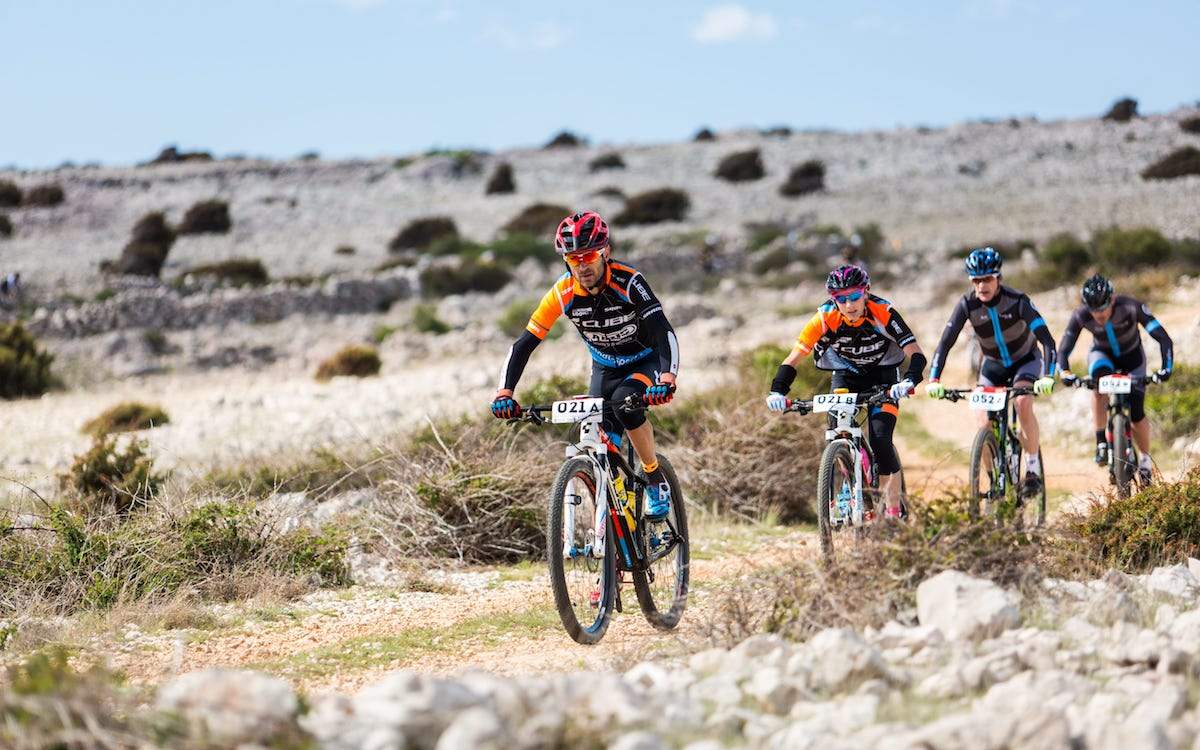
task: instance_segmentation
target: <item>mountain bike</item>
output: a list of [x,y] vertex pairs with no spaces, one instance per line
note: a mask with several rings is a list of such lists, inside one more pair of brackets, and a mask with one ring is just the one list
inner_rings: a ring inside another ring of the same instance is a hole
[[[859,395],[839,388],[832,393],[815,395],[809,400],[790,400],[784,412],[811,413],[827,413],[826,445],[822,455],[818,477],[817,505],[818,529],[822,554],[827,563],[833,559],[833,533],[844,528],[853,528],[858,539],[864,536],[866,527],[882,517],[885,504],[879,488],[878,467],[868,439],[864,437],[863,429],[868,420],[870,407],[882,404],[888,398],[888,387],[881,387]],[[906,485],[901,467],[901,518],[907,518]]]
[[[646,620],[657,629],[668,630],[677,626],[686,606],[689,582],[690,550],[684,497],[676,474],[667,456],[657,454],[662,473],[671,490],[670,513],[661,522],[644,519],[644,497],[647,480],[631,444],[624,455],[601,426],[604,398],[578,397],[530,407],[512,423],[578,424],[578,440],[566,447],[566,457],[550,489],[547,531],[547,557],[555,603],[564,628],[575,641],[589,646],[602,640],[614,611],[623,612],[621,592],[625,572],[630,574],[638,603]],[[631,407],[640,396],[632,395],[616,408]]]
[[1096,378],[1088,377],[1075,379],[1072,387],[1083,387],[1109,395],[1105,435],[1108,448],[1108,463],[1110,482],[1115,486],[1120,497],[1128,497],[1133,483],[1138,479],[1139,456],[1132,434],[1132,421],[1129,415],[1131,406],[1130,395],[1135,388],[1160,381],[1157,376],[1137,377],[1126,374],[1113,374]]
[[1003,520],[1013,520],[1022,525],[1028,521],[1037,526],[1044,525],[1046,513],[1045,465],[1043,460],[1040,468],[1041,488],[1035,497],[1027,498],[1021,493],[1022,479],[1021,467],[1022,447],[1017,435],[1018,416],[1015,397],[1034,394],[1031,387],[980,386],[972,389],[947,389],[945,398],[953,402],[966,400],[972,410],[986,411],[989,424],[980,428],[972,444],[969,480],[968,511],[973,519],[982,515]]

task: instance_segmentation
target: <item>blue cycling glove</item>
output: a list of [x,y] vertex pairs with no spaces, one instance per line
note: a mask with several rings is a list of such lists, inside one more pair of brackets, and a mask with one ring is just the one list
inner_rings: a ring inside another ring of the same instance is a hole
[[514,399],[510,397],[498,397],[491,403],[491,413],[497,418],[503,419],[516,418],[521,415],[522,409],[519,403]]

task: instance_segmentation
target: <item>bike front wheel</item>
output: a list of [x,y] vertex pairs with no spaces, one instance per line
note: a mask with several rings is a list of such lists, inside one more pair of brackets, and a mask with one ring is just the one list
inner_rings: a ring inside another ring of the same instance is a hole
[[573,640],[584,645],[592,645],[600,641],[608,627],[616,596],[616,572],[612,544],[611,524],[603,507],[598,514],[600,478],[595,465],[587,459],[573,458],[564,463],[557,475],[550,492],[547,537],[547,555],[552,591],[562,624]]
[[857,458],[849,443],[844,440],[835,440],[826,445],[822,457],[818,477],[817,510],[819,536],[822,555],[827,564],[833,559],[833,531],[835,527],[851,522],[846,510],[853,501],[855,490],[855,462]]
[[678,624],[686,606],[689,583],[690,550],[685,502],[676,473],[667,458],[659,454],[658,461],[671,493],[670,511],[663,522],[640,521],[643,525],[638,536],[648,563],[646,571],[633,571],[632,579],[639,604],[645,618],[654,627],[663,630],[674,629]]
[[1004,460],[993,430],[989,427],[983,427],[978,431],[973,444],[971,454],[968,495],[968,514],[973,519],[978,519],[982,516],[990,516],[996,511],[1005,493],[1005,473]]
[[1136,460],[1133,456],[1133,450],[1129,436],[1129,427],[1127,419],[1122,413],[1113,417],[1111,426],[1112,436],[1112,447],[1113,476],[1119,497],[1128,497],[1130,493],[1130,487],[1136,467]]

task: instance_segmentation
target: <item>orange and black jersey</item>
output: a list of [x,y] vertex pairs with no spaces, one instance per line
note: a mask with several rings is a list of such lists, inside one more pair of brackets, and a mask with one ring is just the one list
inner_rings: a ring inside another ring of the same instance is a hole
[[886,300],[875,295],[867,295],[865,315],[855,322],[847,321],[832,300],[823,304],[803,328],[796,342],[796,349],[805,355],[813,353],[818,368],[828,370],[848,370],[862,372],[870,368],[896,367],[905,359],[903,348],[917,340],[900,314]]
[[657,358],[659,372],[677,374],[679,363],[677,339],[659,301],[640,272],[630,266],[611,260],[606,264],[605,281],[595,294],[588,292],[569,272],[562,275],[544,296],[530,318],[526,330],[510,350],[501,374],[501,387],[511,389],[515,387],[533,349],[543,340],[559,317],[566,315],[576,327],[596,364],[608,368],[622,368],[652,357]]

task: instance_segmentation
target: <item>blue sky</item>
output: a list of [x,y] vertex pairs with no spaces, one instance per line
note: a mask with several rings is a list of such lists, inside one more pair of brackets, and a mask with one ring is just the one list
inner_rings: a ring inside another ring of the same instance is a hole
[[1096,115],[1125,93],[1139,99],[1142,111],[1165,111],[1200,98],[1196,37],[1200,24],[1198,0],[1150,2],[986,0],[795,2],[468,2],[464,0],[142,0],[0,0],[0,165],[51,166],[63,161],[129,163],[149,158],[168,142],[186,148],[287,158],[312,148],[327,157],[375,156],[462,145],[495,148],[538,144],[565,127],[601,142],[654,142],[687,139],[701,125],[722,128],[781,124],[853,130],[1032,114],[1044,119]]

